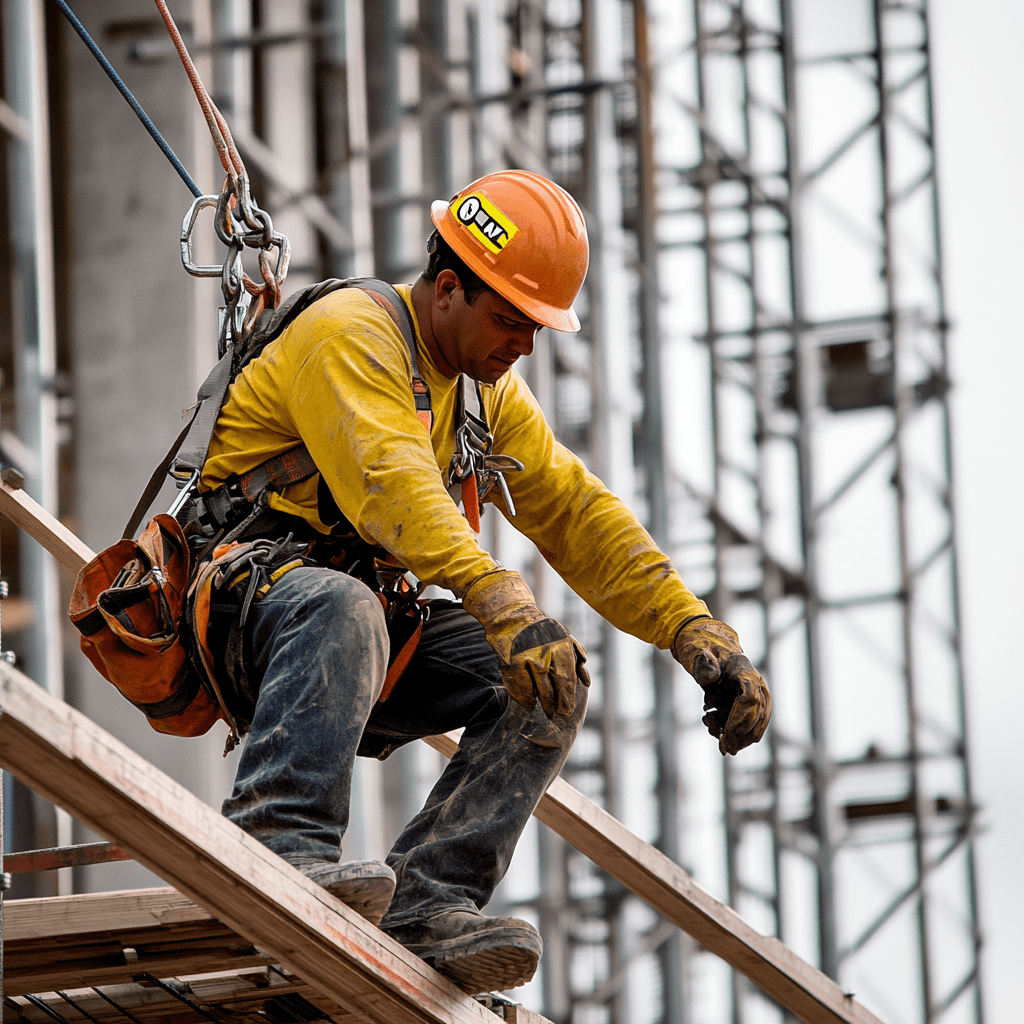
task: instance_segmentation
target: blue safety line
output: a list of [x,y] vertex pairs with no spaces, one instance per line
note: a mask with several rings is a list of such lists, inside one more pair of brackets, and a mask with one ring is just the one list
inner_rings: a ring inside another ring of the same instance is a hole
[[124,97],[191,192],[197,198],[203,194],[144,110],[64,0],[53,0],[96,58],[105,72]]

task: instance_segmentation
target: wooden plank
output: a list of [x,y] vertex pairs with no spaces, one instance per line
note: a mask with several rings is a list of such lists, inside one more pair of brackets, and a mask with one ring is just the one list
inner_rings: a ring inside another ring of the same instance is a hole
[[128,982],[143,972],[160,977],[267,966],[272,959],[172,888],[5,901],[3,926],[5,995],[13,995]]
[[[688,934],[739,971],[780,1004],[808,1024],[882,1024],[876,1017],[849,996],[833,981],[795,955],[777,939],[757,933],[738,914],[703,891],[687,873],[561,779],[556,779],[535,812],[538,818]],[[40,509],[42,517],[33,518],[26,506],[18,505],[27,530],[59,558],[68,547],[54,530],[64,528]],[[427,741],[450,757],[458,743],[450,737],[435,737]],[[76,571],[93,554],[78,541],[76,564],[72,556],[64,563]],[[0,511],[23,525],[6,507],[6,500],[0,494]]]
[[[3,1022],[26,1021],[51,1024],[55,1018],[46,1013],[48,1008],[64,1019],[77,1020],[93,1019],[104,1024],[125,1024],[127,1011],[136,1019],[157,1024],[173,1024],[179,1020],[190,1024],[199,1018],[195,1010],[160,987],[150,985],[123,984],[83,989],[72,988],[38,994],[35,1004],[21,996],[10,996],[4,1001]],[[301,997],[311,1001],[336,1024],[347,1024],[352,1018],[321,998],[293,973],[262,968],[258,970],[207,973],[176,978],[189,999],[205,1008],[221,1012],[228,1021],[232,1014],[256,1015],[268,999]]]
[[[125,1017],[92,989],[100,986],[117,1004],[139,1016],[166,1021],[195,1016],[188,1006],[157,987],[130,983],[143,973],[163,979],[173,978],[188,987],[188,995],[197,1002],[231,1012],[257,1012],[265,999],[284,994],[299,996],[340,1024],[358,1018],[317,993],[296,974],[280,967],[172,887],[14,900],[5,902],[3,926],[5,995],[10,998],[34,994],[59,1014],[68,1008],[57,992],[70,994],[73,1006],[99,1020],[111,1019],[122,1023]],[[487,998],[478,1000],[509,1024],[550,1024],[546,1019],[511,1002]],[[29,1002],[15,1000],[28,1019],[47,1019],[44,1011]],[[122,948],[134,951],[130,961],[120,956]]]
[[493,1024],[493,1016],[478,1003],[182,787],[73,708],[57,700],[7,664],[0,664],[0,764],[34,790],[125,850],[219,920],[291,970],[327,998],[365,1024],[392,1024],[397,1021],[449,1024]]
[[157,888],[37,898],[4,899],[3,936],[6,950],[11,950],[11,944],[59,938],[72,942],[75,937],[105,931],[132,933],[148,929],[181,927],[214,920],[209,913],[172,888]]
[[[881,1024],[880,1020],[844,992],[833,980],[801,959],[778,939],[760,934],[728,906],[710,896],[691,876],[657,849],[639,839],[608,813],[560,778],[554,780],[534,814],[586,856],[705,947],[745,975],[764,992],[807,1024]],[[430,737],[426,742],[450,758],[459,747],[455,735]]]
[[94,553],[73,533],[22,490],[12,489],[8,484],[0,482],[0,513],[9,519],[35,539],[62,564],[77,574],[81,567],[94,557]]

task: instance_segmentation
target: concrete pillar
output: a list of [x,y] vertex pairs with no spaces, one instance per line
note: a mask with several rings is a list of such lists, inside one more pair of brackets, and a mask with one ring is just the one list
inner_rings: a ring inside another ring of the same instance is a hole
[[[71,220],[69,276],[58,284],[57,310],[70,321],[75,401],[75,504],[78,533],[96,550],[116,541],[150,474],[181,427],[181,411],[195,401],[195,379],[212,363],[216,339],[216,304],[207,289],[200,309],[196,285],[180,266],[178,234],[192,197],[80,40],[69,30],[62,33],[59,59],[67,80],[65,179]],[[128,48],[138,40],[167,38],[157,12],[149,0],[97,0],[77,7],[79,16],[203,190],[216,191],[221,182],[210,169],[209,152],[196,153],[198,106],[177,58],[133,63]],[[79,656],[67,664],[69,698],[85,713],[215,807],[227,792],[234,762],[220,757],[226,731],[219,723],[205,739],[163,737]],[[85,892],[155,884],[153,876],[137,865],[118,864],[86,869],[77,883]],[[166,488],[153,511],[166,507],[173,492]],[[212,232],[212,224],[204,219],[199,230]]]

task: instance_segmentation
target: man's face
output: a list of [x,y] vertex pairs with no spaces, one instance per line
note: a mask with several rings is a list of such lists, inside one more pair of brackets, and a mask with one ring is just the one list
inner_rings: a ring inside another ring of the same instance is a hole
[[440,351],[449,368],[482,383],[494,383],[522,356],[532,353],[537,331],[541,326],[497,293],[488,289],[479,293],[470,305],[457,278],[451,271],[443,271],[441,275],[450,274],[455,280],[455,285],[447,288],[444,281],[439,295],[443,316],[437,336]]

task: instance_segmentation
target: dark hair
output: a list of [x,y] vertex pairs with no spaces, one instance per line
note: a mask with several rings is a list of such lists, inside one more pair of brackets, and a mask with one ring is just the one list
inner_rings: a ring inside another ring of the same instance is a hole
[[436,229],[430,236],[427,242],[428,263],[421,275],[422,279],[433,282],[443,270],[452,270],[459,279],[467,303],[472,304],[480,293],[490,289],[474,272],[470,270],[439,233]]

